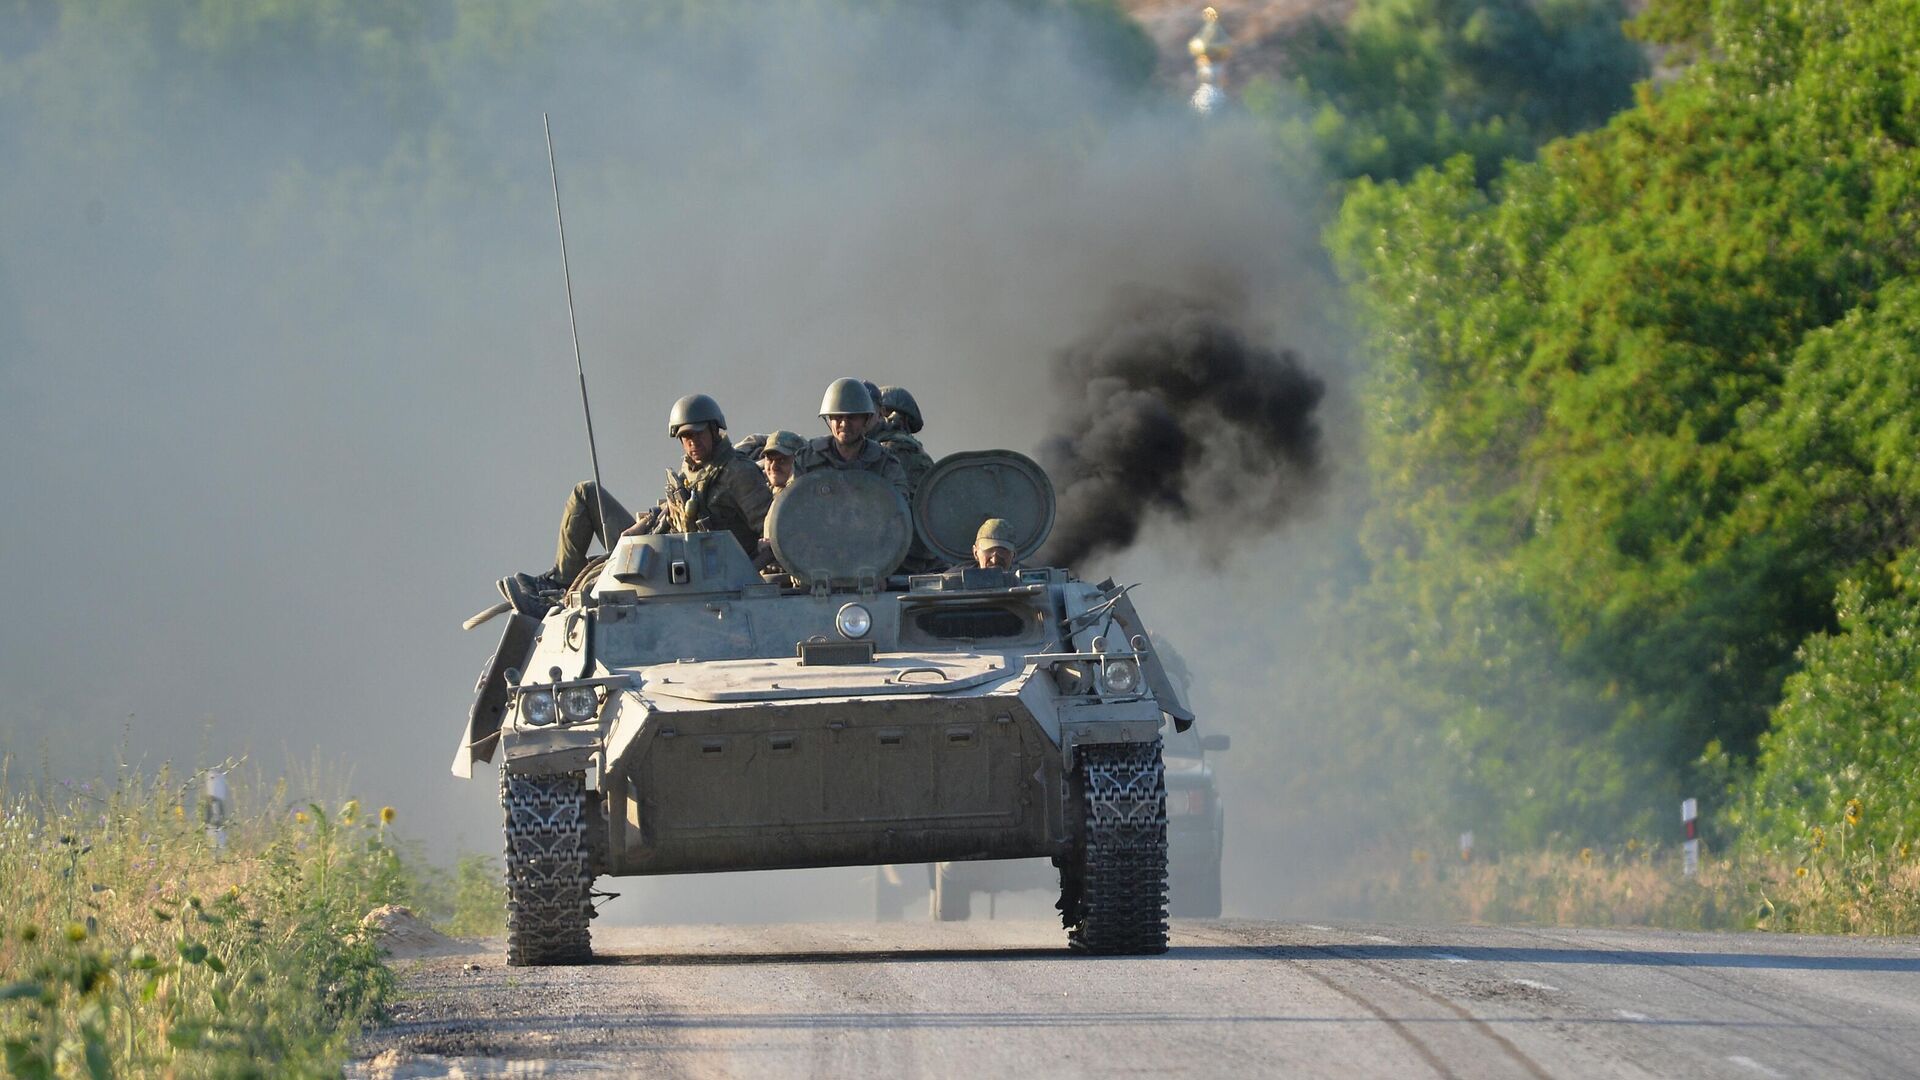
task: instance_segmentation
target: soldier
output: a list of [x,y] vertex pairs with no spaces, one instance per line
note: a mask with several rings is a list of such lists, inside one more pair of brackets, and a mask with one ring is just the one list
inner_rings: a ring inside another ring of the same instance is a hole
[[[793,479],[795,457],[807,448],[807,440],[798,434],[787,430],[777,430],[764,436],[754,436],[761,441],[759,463],[768,483],[773,498],[777,500]],[[753,553],[755,565],[763,574],[778,574],[782,572],[772,552],[770,540],[762,537]]]
[[827,423],[829,435],[812,439],[793,461],[794,472],[797,477],[823,468],[854,469],[876,473],[888,481],[903,498],[911,498],[911,488],[904,468],[896,457],[877,442],[865,437],[878,418],[874,399],[858,379],[842,378],[831,383],[823,398],[820,415]]
[[644,519],[623,531],[623,535],[662,532],[693,532],[726,531],[733,533],[744,550],[751,552],[761,536],[772,497],[763,474],[724,439],[725,420],[716,401],[705,394],[695,394],[677,400],[669,416],[670,435],[679,439],[686,454],[681,469],[670,477],[665,499]]
[[980,568],[1017,569],[1016,552],[1013,546],[1017,538],[1011,523],[1002,518],[987,518],[977,530],[973,550],[974,563]]
[[881,389],[878,405],[884,424],[871,435],[874,439],[899,458],[908,475],[910,489],[917,490],[920,481],[933,466],[933,460],[916,437],[924,426],[921,412],[912,394],[903,387],[888,386]]
[[540,594],[564,591],[586,566],[588,549],[596,535],[611,550],[610,536],[666,532],[730,531],[750,555],[758,547],[771,497],[765,477],[724,439],[725,419],[715,399],[702,393],[679,398],[669,412],[669,435],[680,440],[685,456],[681,469],[670,477],[666,498],[638,520],[610,495],[599,491],[590,480],[576,484],[563,510],[554,568],[540,575],[521,573],[500,581],[501,593],[521,611],[543,610]]
[[[933,468],[934,462],[915,435],[923,428],[922,415],[915,399],[904,387],[883,387],[877,400],[882,420],[868,435],[899,458],[909,480],[909,498],[916,494],[923,479]],[[904,565],[908,573],[927,572],[941,568],[941,560],[916,534]]]
[[760,466],[767,479],[770,490],[776,496],[790,483],[794,475],[794,460],[807,446],[806,440],[795,432],[779,430],[758,438],[762,438],[762,449],[760,453]]

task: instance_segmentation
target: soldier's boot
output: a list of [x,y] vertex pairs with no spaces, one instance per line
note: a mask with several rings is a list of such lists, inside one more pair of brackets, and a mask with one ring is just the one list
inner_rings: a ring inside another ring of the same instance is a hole
[[543,617],[565,591],[566,583],[560,582],[556,571],[550,570],[538,576],[521,572],[497,581],[498,590],[517,612],[537,619]]

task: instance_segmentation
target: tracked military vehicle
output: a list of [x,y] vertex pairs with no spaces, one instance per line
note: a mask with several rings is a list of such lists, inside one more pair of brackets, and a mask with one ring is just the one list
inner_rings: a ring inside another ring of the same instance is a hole
[[1092,953],[1149,954],[1166,949],[1167,825],[1162,725],[1191,725],[1124,586],[1080,581],[1064,568],[977,569],[908,576],[895,574],[915,538],[957,564],[968,558],[975,528],[989,516],[1014,522],[1023,559],[1041,547],[1054,518],[1053,488],[1037,464],[1013,452],[969,452],[942,459],[920,484],[911,507],[877,475],[827,469],[798,478],[773,506],[766,527],[781,574],[762,575],[729,532],[622,537],[607,560],[540,618],[513,612],[480,684],[452,769],[467,778],[475,763],[499,760],[508,883],[509,964],[569,964],[587,960],[597,877],[1046,857],[1059,868],[1060,908],[1069,946]]

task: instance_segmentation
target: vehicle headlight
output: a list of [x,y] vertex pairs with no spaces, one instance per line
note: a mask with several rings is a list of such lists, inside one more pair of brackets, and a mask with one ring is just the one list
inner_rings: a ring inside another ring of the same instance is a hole
[[1112,694],[1125,695],[1134,693],[1140,685],[1140,673],[1138,665],[1133,660],[1109,660],[1104,666],[1104,681],[1107,691]]
[[556,706],[555,696],[551,690],[542,689],[521,694],[519,699],[521,719],[524,723],[535,726],[544,726],[554,722]]
[[872,617],[868,609],[858,603],[848,603],[838,610],[835,620],[836,629],[845,637],[852,639],[864,637],[872,628]]
[[559,705],[561,713],[567,722],[572,723],[591,719],[597,712],[599,703],[597,694],[591,686],[580,686],[566,689],[559,693]]

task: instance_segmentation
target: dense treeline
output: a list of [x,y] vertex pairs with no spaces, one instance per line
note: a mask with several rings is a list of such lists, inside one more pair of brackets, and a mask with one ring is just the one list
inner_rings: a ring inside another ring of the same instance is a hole
[[1356,181],[1328,238],[1361,312],[1374,369],[1366,393],[1372,496],[1361,530],[1371,576],[1346,599],[1370,690],[1346,701],[1390,742],[1423,742],[1450,773],[1435,803],[1511,842],[1534,843],[1555,832],[1587,837],[1666,818],[1680,793],[1706,795],[1722,823],[1754,825],[1779,844],[1852,811],[1862,833],[1887,848],[1920,828],[1912,771],[1920,726],[1912,711],[1916,470],[1912,401],[1920,364],[1920,149],[1919,19],[1910,5],[1826,0],[1656,4],[1639,29],[1692,49],[1698,60],[1596,130],[1549,144],[1484,187],[1485,162],[1461,154],[1399,182]]

